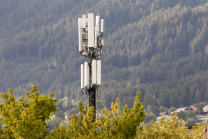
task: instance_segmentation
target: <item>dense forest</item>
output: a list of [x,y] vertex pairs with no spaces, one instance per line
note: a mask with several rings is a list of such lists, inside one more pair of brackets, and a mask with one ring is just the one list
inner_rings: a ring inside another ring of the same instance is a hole
[[81,0],[77,1],[69,0],[20,0],[16,1],[10,0],[0,0],[0,92],[7,92],[7,88],[12,88],[16,97],[21,96],[29,89],[31,85],[38,85],[39,90],[45,94],[54,93],[59,100],[57,116],[63,118],[65,114],[73,113],[76,109],[78,100],[83,99],[87,104],[87,97],[80,92],[80,65],[86,60],[79,55],[78,48],[77,18],[84,14],[91,12],[102,17],[105,21],[104,35],[105,45],[103,48],[102,69],[102,85],[97,94],[97,109],[99,110],[105,107],[110,108],[111,102],[119,97],[121,106],[127,105],[132,108],[134,98],[137,91],[142,92],[142,103],[146,108],[150,108],[150,112],[163,107],[169,108],[174,107],[176,108],[202,102],[208,101],[208,12],[208,0],[112,0]]

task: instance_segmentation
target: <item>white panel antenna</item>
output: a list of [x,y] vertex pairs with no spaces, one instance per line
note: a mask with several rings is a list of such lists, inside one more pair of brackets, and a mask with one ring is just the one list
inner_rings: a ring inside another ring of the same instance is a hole
[[83,49],[82,36],[82,27],[81,29],[82,23],[82,18],[78,18],[78,31],[79,45],[79,52],[82,52],[84,48]]
[[92,76],[92,85],[96,85],[96,81],[97,83],[96,78],[97,78],[96,75],[97,75],[96,70],[96,61],[97,60],[93,59],[91,64]]
[[98,37],[100,33],[100,16],[96,16],[96,36]]
[[83,90],[84,86],[84,66],[85,65],[81,64],[81,87]]
[[86,28],[86,26],[87,20],[86,15],[82,15],[82,28]]
[[94,14],[92,13],[88,13],[88,47],[90,48],[94,48]]
[[104,19],[101,19],[101,33],[103,33],[104,25]]
[[98,46],[98,37],[100,34],[100,16],[96,16],[96,20],[95,33],[95,48],[99,47]]
[[104,40],[102,38],[101,43],[101,45],[104,46]]
[[97,60],[97,85],[101,85],[101,60]]
[[85,80],[84,84],[85,82],[85,87],[89,86],[89,67],[88,62],[85,62]]

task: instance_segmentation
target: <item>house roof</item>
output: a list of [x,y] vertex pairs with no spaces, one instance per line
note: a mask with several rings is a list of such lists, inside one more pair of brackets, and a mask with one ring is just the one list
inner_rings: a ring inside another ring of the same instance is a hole
[[197,108],[193,106],[188,106],[190,107],[194,110],[197,110]]

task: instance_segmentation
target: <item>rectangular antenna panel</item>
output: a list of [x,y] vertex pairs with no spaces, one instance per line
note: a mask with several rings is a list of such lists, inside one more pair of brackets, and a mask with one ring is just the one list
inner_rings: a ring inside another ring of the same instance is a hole
[[104,40],[102,38],[101,43],[101,45],[104,46]]
[[101,33],[103,33],[104,25],[104,19],[101,19]]
[[92,73],[92,84],[96,84],[96,73],[97,75],[96,68],[96,60],[92,60],[92,66],[91,64],[92,71],[91,75]]
[[81,87],[83,90],[84,86],[84,66],[85,65],[81,64]]
[[97,60],[97,85],[101,85],[101,60]]
[[97,27],[95,27],[95,48],[97,48]]
[[90,47],[94,48],[94,14],[92,13],[88,13],[88,45],[89,49]]
[[88,62],[85,62],[85,83],[84,81],[85,85],[83,86],[87,87],[85,86],[89,86],[89,67]]
[[79,50],[80,52],[83,51],[83,47],[82,38],[82,31],[81,26],[82,22],[82,18],[78,18],[78,31],[79,45]]
[[100,34],[100,16],[96,16],[96,20],[95,33],[95,48],[97,48],[97,42],[98,44],[97,39]]
[[96,36],[99,36],[100,32],[100,16],[96,16]]
[[[97,40],[96,33],[97,35],[96,31],[95,32],[95,48],[97,48]],[[96,30],[97,27],[95,27],[95,30]]]
[[86,15],[82,15],[82,28],[86,28],[86,22],[87,18],[86,20]]

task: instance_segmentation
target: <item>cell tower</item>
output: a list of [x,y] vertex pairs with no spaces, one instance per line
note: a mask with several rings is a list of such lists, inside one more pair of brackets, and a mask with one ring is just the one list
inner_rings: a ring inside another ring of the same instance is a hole
[[94,106],[94,120],[96,117],[96,92],[101,84],[101,66],[102,48],[104,44],[104,40],[100,38],[103,37],[104,19],[100,20],[100,16],[96,16],[95,24],[94,21],[95,18],[93,13],[88,13],[88,17],[85,16],[87,15],[82,15],[82,18],[78,18],[78,31],[79,45],[79,49],[80,55],[81,55],[88,58],[89,60],[88,62],[84,62],[84,64],[81,64],[81,88],[83,93],[89,95],[89,107]]

